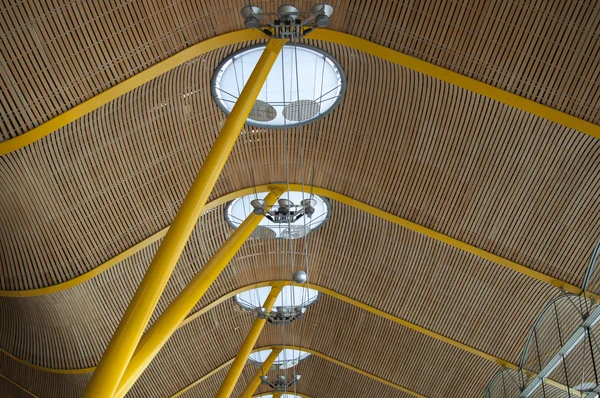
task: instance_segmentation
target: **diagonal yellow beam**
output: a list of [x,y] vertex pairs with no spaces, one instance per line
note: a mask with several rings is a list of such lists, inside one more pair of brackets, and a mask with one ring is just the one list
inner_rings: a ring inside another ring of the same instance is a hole
[[[420,398],[427,398],[427,397],[414,391],[367,372],[341,361],[335,359],[318,351],[302,346],[297,345],[293,348],[304,351],[328,361],[381,383],[385,384],[393,388],[414,396]],[[216,373],[214,370],[213,372],[204,376],[187,386],[183,389],[174,394],[171,398],[177,397],[190,390]],[[286,347],[279,345],[271,345],[253,349],[252,352],[255,352],[268,349],[274,350],[278,349],[280,350]],[[233,362],[233,358],[219,367],[219,371],[223,369]]]
[[[308,38],[344,45],[416,71],[490,98],[516,108],[576,130],[596,138],[600,138],[600,126],[493,86],[408,55],[346,33],[324,29],[317,29],[310,34]],[[264,39],[265,35],[257,30],[245,29],[224,34],[198,43],[154,65],[82,103],[29,131],[14,138],[0,143],[0,156],[20,149],[46,136],[98,108],[172,69],[204,53],[229,45],[248,41]]]
[[174,219],[157,252],[126,311],[84,393],[84,398],[112,398],[114,394],[172,272],[190,236],[214,186],[229,156],[264,83],[284,44],[284,40],[271,40],[265,48],[204,162],[202,167]]
[[254,393],[259,386],[261,382],[260,377],[266,374],[273,365],[278,356],[281,352],[283,348],[277,348],[272,350],[268,357],[266,359],[261,365],[240,396],[240,398],[250,398]]
[[[242,345],[217,393],[216,398],[228,398],[230,397],[241,374],[247,362],[248,358],[254,347],[267,320],[257,318],[253,323],[252,327]],[[277,284],[272,286],[268,296],[264,302],[263,306],[267,311],[271,310],[282,288],[282,284]],[[266,368],[269,369],[281,350],[273,350],[267,359],[266,364],[271,361]],[[262,371],[262,367],[258,371]],[[256,388],[254,388],[253,393]]]
[[[496,363],[500,366],[519,371],[519,366],[506,361],[501,358],[492,355],[423,327],[382,311],[359,301],[343,295],[333,290],[311,283],[311,288],[369,312],[433,338],[487,360]],[[291,284],[291,281],[268,281],[256,283],[237,289],[223,296],[199,310],[182,321],[179,327],[181,327],[211,310],[226,301],[232,299],[235,295],[247,290],[253,288]],[[14,359],[28,366],[34,367],[39,370],[55,373],[68,374],[72,374],[89,373],[94,371],[95,367],[80,369],[66,370],[42,367],[28,363],[7,353],[0,349],[0,351],[10,356]],[[176,396],[190,389],[207,378],[230,365],[234,361],[232,359],[188,386],[180,391]],[[567,387],[553,380],[547,379],[545,381],[557,388],[565,389]],[[535,377],[536,374],[527,370],[523,371],[531,377]]]
[[[183,322],[203,296],[210,286],[253,232],[264,216],[251,213],[244,221],[230,236],[177,297],[159,317],[141,339],[135,352],[123,375],[114,397],[124,397],[129,390],[172,335]],[[272,206],[284,191],[285,187],[273,186],[270,193],[264,199],[268,208]],[[271,290],[275,296],[271,299],[274,302],[281,287],[275,287]]]
[[[425,335],[487,360],[496,363],[501,366],[515,370],[519,370],[519,366],[506,361],[500,358],[438,333],[393,315],[341,294],[333,290],[311,283],[311,288],[364,310]],[[237,289],[223,296],[184,319],[178,327],[181,327],[211,310],[226,301],[232,299],[235,295],[252,288],[290,284],[290,281],[270,281],[257,283]],[[50,368],[46,368],[31,364],[15,357],[11,357],[24,364],[29,366],[33,366],[39,370],[65,374],[76,374],[93,372],[95,368],[90,368],[67,370],[63,370]]]
[[[375,216],[463,251],[505,267],[529,277],[554,286],[564,291],[579,295],[584,291],[579,287],[532,269],[513,261],[464,242],[385,211],[326,188],[303,186],[306,191],[311,190],[316,194],[327,197]],[[169,228],[167,227],[95,269],[72,280],[48,287],[37,289],[18,291],[0,290],[0,297],[26,297],[42,295],[58,292],[80,284],[94,277],[155,242],[164,236]],[[261,185],[256,187],[243,189],[229,194],[208,204],[202,211],[206,211],[241,196],[256,192],[268,192],[270,185]],[[586,298],[600,302],[600,296],[586,291]],[[299,191],[303,188],[301,184],[290,184],[288,189]]]

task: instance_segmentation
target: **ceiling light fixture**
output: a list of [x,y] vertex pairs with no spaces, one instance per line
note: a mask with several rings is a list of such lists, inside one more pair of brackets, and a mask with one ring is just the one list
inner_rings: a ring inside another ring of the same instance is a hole
[[328,221],[330,212],[330,205],[327,199],[314,194],[296,191],[289,191],[283,195],[273,207],[267,208],[264,199],[266,193],[253,194],[237,198],[228,204],[225,210],[225,218],[232,227],[237,228],[250,213],[258,214],[265,216],[252,234],[253,238],[268,239],[298,239],[321,227]]
[[259,319],[265,319],[270,323],[276,325],[282,325],[289,324],[296,320],[304,317],[308,307],[314,304],[318,299],[320,295],[318,291],[312,289],[296,286],[284,286],[278,296],[273,306],[274,309],[269,311],[262,306],[272,287],[262,287],[248,290],[234,296],[234,301],[244,309],[254,312]]
[[289,380],[285,374],[280,374],[276,379],[272,380],[266,375],[260,376],[261,383],[269,386],[273,391],[278,392],[287,392],[295,384],[299,382],[301,378],[301,374],[297,374]]
[[243,7],[240,12],[245,22],[245,26],[248,28],[262,29],[264,33],[275,38],[281,38],[290,39],[303,37],[316,28],[321,28],[328,25],[334,10],[332,6],[322,3],[314,5],[308,12],[303,12],[294,6],[289,4],[282,4],[275,13],[266,13],[259,7],[251,5]]

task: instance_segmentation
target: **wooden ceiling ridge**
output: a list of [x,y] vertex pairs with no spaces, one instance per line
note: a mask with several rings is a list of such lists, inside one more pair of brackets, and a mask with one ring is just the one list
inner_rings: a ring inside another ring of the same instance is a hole
[[[600,126],[537,102],[447,69],[347,33],[325,29],[318,29],[306,36],[311,39],[340,44],[369,54],[476,93],[589,135],[600,139]],[[172,69],[198,56],[221,47],[246,41],[266,39],[266,35],[257,29],[243,29],[224,34],[199,42],[144,70],[24,133],[5,141],[0,142],[0,156],[20,149],[44,137],[100,107]]]

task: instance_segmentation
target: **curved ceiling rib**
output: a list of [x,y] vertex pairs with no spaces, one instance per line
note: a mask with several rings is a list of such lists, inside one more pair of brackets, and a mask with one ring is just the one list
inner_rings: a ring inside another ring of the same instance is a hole
[[[294,349],[300,349],[327,361],[379,382],[413,396],[421,398],[428,398],[423,395],[399,385],[367,372],[335,359],[325,354],[297,344]],[[182,395],[184,392],[188,391],[219,371],[225,368],[233,362],[233,359],[231,359],[208,374],[202,377],[193,383],[187,386],[172,396],[172,398]],[[252,352],[268,349],[283,347],[280,345],[269,345],[271,346],[256,347]],[[254,395],[257,396],[262,396],[265,394]]]
[[[35,398],[38,398],[38,396],[34,394],[30,391],[24,387],[20,385],[6,376],[2,374],[0,374],[0,378],[19,389],[28,394],[28,396],[31,396]],[[0,392],[4,392],[2,388],[0,388]]]
[[[531,100],[419,59],[352,35],[334,30],[318,29],[307,36],[312,39],[341,44],[386,60],[479,94],[584,133],[596,138],[600,138],[600,126]],[[250,29],[245,29],[224,34],[198,43],[164,60],[103,92],[25,133],[6,141],[0,142],[0,156],[15,151],[32,143],[88,113],[191,59],[217,48],[250,40],[256,40],[268,38],[261,31]]]
[[[502,366],[515,370],[519,370],[519,366],[452,339],[393,315],[384,312],[366,304],[358,301],[327,288],[311,283],[311,288],[359,308],[403,326],[438,340]],[[220,304],[231,299],[237,294],[252,288],[270,286],[283,283],[279,281],[268,281],[257,283],[237,289],[229,293],[222,296],[201,309],[188,316],[178,327],[181,327],[218,306]],[[0,348],[1,352],[25,365],[32,367],[38,370],[54,373],[65,374],[75,374],[90,373],[94,371],[95,367],[76,369],[57,369],[35,365],[14,356]],[[289,285],[292,281],[285,281],[283,285]]]
[[[515,262],[415,223],[344,195],[325,188],[313,187],[307,185],[289,184],[290,190],[311,190],[315,193],[338,201],[418,233],[515,271],[537,280],[550,284],[565,291],[575,294],[584,293],[581,288],[537,271]],[[168,226],[97,267],[89,272],[62,283],[42,288],[26,290],[0,290],[0,297],[28,297],[48,294],[64,290],[84,282],[115,265],[121,261],[164,237],[168,229]],[[204,208],[203,212],[210,210],[235,198],[255,192],[268,192],[268,185],[259,186],[236,191],[212,201]],[[587,296],[600,302],[600,295],[587,292]]]
[[[311,283],[312,288],[341,301],[369,312],[375,315],[386,319],[420,333],[482,358],[486,360],[494,362],[501,366],[516,370],[519,370],[518,366],[451,339],[394,316],[387,314],[368,305],[364,304],[326,288]],[[237,294],[250,288],[267,286],[282,283],[279,281],[273,281],[271,282],[264,282],[244,287],[227,294],[188,317],[179,327],[183,326],[205,314],[219,305],[230,299]],[[91,373],[95,368],[91,368],[72,370],[65,370],[53,369],[35,366],[11,356],[13,359],[17,359],[21,363],[30,366],[38,370],[62,374],[73,374]],[[232,361],[225,363],[203,376],[174,395],[177,396],[192,388],[229,365]],[[355,371],[362,372],[351,366],[344,364],[329,357],[327,359]],[[546,382],[560,389],[566,388],[559,383],[549,379]],[[363,372],[367,375],[380,381],[385,379]],[[534,374],[525,370],[525,373],[533,377]],[[307,351],[312,352],[308,347]]]

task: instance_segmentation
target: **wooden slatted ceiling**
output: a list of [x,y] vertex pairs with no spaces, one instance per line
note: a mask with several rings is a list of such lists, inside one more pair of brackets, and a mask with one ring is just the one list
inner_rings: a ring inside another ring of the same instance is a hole
[[[600,141],[436,80],[340,46],[322,45],[340,60],[349,77],[347,96],[339,108],[320,123],[290,131],[292,182],[300,182],[298,149],[299,135],[304,135],[305,159],[316,164],[315,185],[327,187],[574,284],[581,284],[591,249],[600,234],[600,197],[594,193],[600,189]],[[27,148],[0,158],[0,194],[2,198],[0,240],[5,271],[0,277],[0,288],[18,290],[50,285],[78,276],[168,225],[225,118],[213,102],[207,86],[216,64],[235,47],[220,49],[180,67],[71,124]],[[243,134],[214,191],[213,198],[253,184],[285,179],[283,132],[247,129]]]
[[[37,370],[17,362],[0,352],[0,374],[4,375],[20,385],[24,387],[41,398],[77,398],[81,396],[84,389],[92,374],[67,375],[57,374]],[[8,398],[12,398],[9,394]]]
[[[332,216],[329,223],[314,233],[308,243],[310,250],[310,273],[312,282],[514,363],[519,361],[521,350],[531,326],[546,302],[560,292],[551,286],[460,251],[338,202],[332,202]],[[43,366],[67,369],[90,367],[97,363],[157,247],[158,242],[87,282],[62,292],[37,297],[0,299],[0,346],[17,357]],[[249,240],[200,302],[197,309],[236,289],[261,281],[277,280],[280,276],[280,264],[289,264],[289,248],[280,241]],[[222,243],[230,230],[223,218],[223,206],[203,215],[159,304],[153,320],[178,293]],[[304,250],[301,241],[295,241],[293,248],[296,264],[302,263]],[[365,237],[380,236],[376,246]],[[47,330],[53,330],[51,340]]]
[[[336,398],[357,397],[355,398],[380,397],[403,398],[414,398],[413,396],[382,384],[376,381],[318,357],[311,357],[299,364],[302,374],[302,380],[297,386],[297,392],[316,398],[328,397]],[[227,372],[228,368],[212,376],[181,395],[182,398],[210,398],[214,397]],[[247,365],[232,395],[237,398],[257,369],[252,365]],[[260,386],[256,393],[269,391],[268,387]],[[343,380],[345,384],[332,382],[332,380],[339,381]],[[275,378],[275,373],[271,371],[269,375]]]
[[270,325],[265,327],[256,345],[258,347],[284,341],[284,336],[287,344],[292,344],[291,332],[295,329],[293,342],[298,345],[305,346],[409,389],[429,397],[481,397],[481,393],[491,378],[499,369],[498,365],[396,324],[363,310],[358,311],[348,304],[336,299],[323,295],[317,304],[310,308],[306,319],[294,323],[293,327],[280,328]]
[[7,380],[0,375],[0,396],[10,398],[32,398],[33,396],[20,388],[10,381]]
[[[230,367],[228,366],[195,386],[180,395],[181,398],[214,398],[222,383]],[[232,394],[232,397],[239,397],[248,383],[252,378],[256,371],[256,367],[247,363]]]
[[[545,0],[537,3],[521,0],[499,3],[463,1],[395,2],[338,0],[329,2],[336,8],[330,28],[356,35],[510,91],[595,123],[600,120],[599,57],[600,43],[597,39],[600,22],[599,6],[593,1]],[[192,0],[150,3],[138,0],[109,5],[92,2],[72,2],[59,6],[52,2],[29,0],[1,7],[0,15],[2,22],[0,93],[3,106],[0,110],[2,140],[22,133],[145,68],[201,40],[243,27],[239,11],[246,1],[238,0],[197,2]],[[280,1],[260,1],[260,5],[267,11],[273,11]],[[300,9],[309,9],[313,1],[296,1]]]

